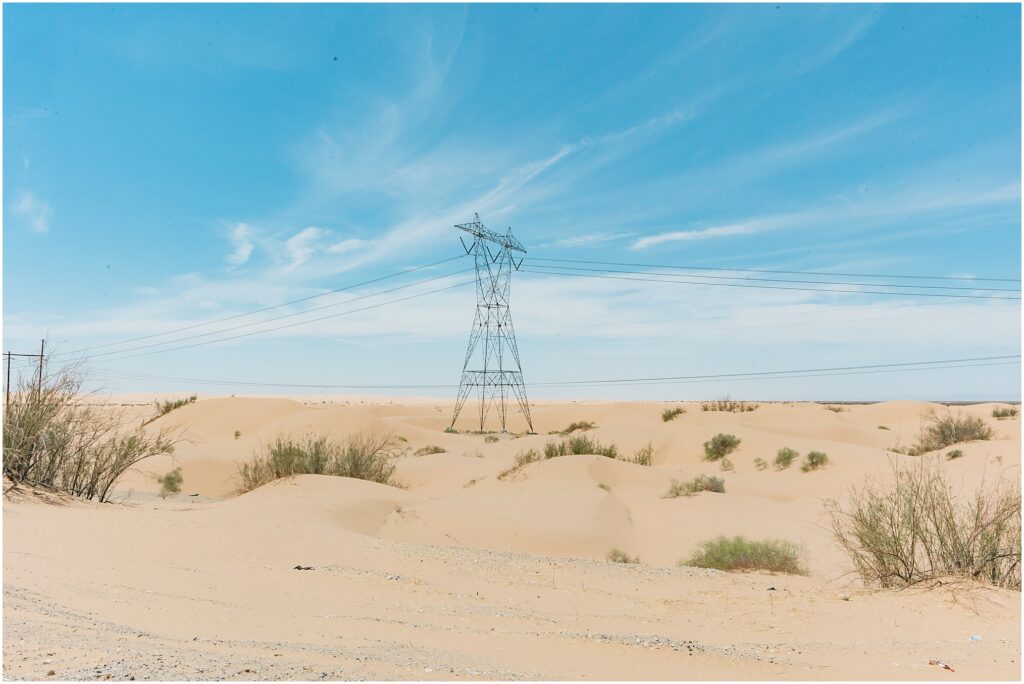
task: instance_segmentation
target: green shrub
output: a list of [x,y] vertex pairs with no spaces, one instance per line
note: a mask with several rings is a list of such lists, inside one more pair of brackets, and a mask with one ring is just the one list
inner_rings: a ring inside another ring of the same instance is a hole
[[514,466],[502,472],[498,475],[498,479],[503,480],[517,472],[528,464],[542,460],[542,455],[536,450],[531,448],[517,453]]
[[352,436],[345,443],[337,443],[324,436],[310,435],[300,438],[279,435],[264,454],[257,454],[248,462],[239,466],[240,486],[237,493],[244,493],[276,479],[302,474],[321,474],[367,480],[394,486],[400,486],[393,479],[395,468],[391,461],[398,452],[391,435],[381,436],[370,433],[360,433]]
[[415,456],[420,456],[436,454],[442,453],[446,453],[446,449],[442,447],[434,445],[427,445],[416,450],[414,453]]
[[578,431],[585,431],[593,429],[597,426],[595,423],[587,421],[576,421],[578,422],[573,422],[563,430],[551,434],[559,434],[566,436]]
[[167,495],[180,493],[183,480],[180,468],[176,468],[161,476],[154,476],[155,481],[160,484],[160,497],[166,499]]
[[569,455],[588,454],[605,456],[611,458],[618,458],[617,448],[613,445],[606,446],[595,440],[583,435],[579,435],[564,439],[559,442],[549,442],[545,445],[544,452],[545,459]]
[[954,415],[950,412],[941,417],[933,412],[928,417],[928,424],[922,428],[917,444],[910,450],[910,455],[917,455],[941,449],[954,444],[979,440],[990,440],[993,435],[991,428],[980,418],[961,413]]
[[10,391],[7,408],[3,413],[3,475],[15,485],[26,484],[101,502],[106,501],[125,472],[144,459],[152,456],[172,453],[182,433],[172,433],[164,429],[149,434],[133,419],[109,403],[103,403],[84,391],[85,376],[74,366],[61,367],[51,363],[45,367],[42,378],[25,379]]
[[608,485],[603,483],[599,483],[601,484],[598,484],[598,487],[605,491],[610,493],[612,488]]
[[742,441],[735,436],[730,434],[720,433],[704,444],[704,459],[710,461],[718,461],[734,451]]
[[722,536],[715,539],[703,542],[698,550],[687,560],[679,563],[686,566],[716,569],[726,571],[765,571],[801,575],[806,575],[807,571],[802,561],[802,551],[800,547],[789,541],[771,539],[759,541],[752,541],[740,536],[730,538]]
[[494,435],[489,435],[484,438],[485,443],[491,444],[496,443],[500,440],[499,439],[498,437]]
[[632,564],[639,563],[639,558],[630,556],[626,553],[616,548],[612,548],[606,556],[607,560],[617,563]]
[[175,400],[155,401],[154,403],[157,411],[157,415],[154,419],[164,415],[176,409],[196,402],[198,396],[193,394],[187,398]]
[[748,412],[756,410],[759,406],[759,404],[747,402],[734,401],[727,397],[726,398],[700,402],[702,411],[737,412]]
[[755,458],[753,462],[756,470],[761,471],[765,470],[768,466],[767,462],[763,458],[757,457],[759,458]]
[[948,452],[946,455],[947,460],[954,460],[963,457],[963,453],[960,449],[956,449]]
[[674,407],[676,408],[666,409],[662,412],[662,418],[663,422],[668,422],[672,420],[682,414],[685,413],[685,409],[681,407]]
[[1016,416],[1018,412],[1018,409],[1010,407],[1003,408],[997,408],[992,411],[992,417],[999,419],[1011,418]]
[[636,451],[632,458],[624,459],[628,462],[643,466],[651,466],[653,457],[653,447],[651,443],[647,443],[649,444]]
[[235,430],[234,433],[234,438],[235,440],[239,439],[242,433],[238,430]]
[[704,491],[708,491],[716,493],[725,493],[725,488],[724,479],[718,477],[699,475],[690,481],[682,482],[673,479],[670,488],[663,498],[676,498],[682,496],[691,496]]
[[1021,494],[1019,480],[1001,480],[991,487],[983,483],[964,497],[958,496],[948,482],[942,464],[922,459],[902,470],[893,465],[894,476],[890,482],[880,483],[869,480],[860,488],[852,488],[845,504],[834,500],[827,502],[835,540],[844,549],[864,583],[885,587],[899,587],[948,576],[958,576],[1016,590],[1021,589]]
[[799,453],[791,448],[783,447],[777,453],[774,463],[777,470],[783,470],[789,468],[794,460],[799,457]]
[[734,464],[727,458],[723,458],[720,462],[720,470],[724,472],[730,472],[734,470]]
[[807,454],[804,462],[801,466],[801,472],[808,472],[822,468],[828,461],[828,457],[824,452],[812,451]]

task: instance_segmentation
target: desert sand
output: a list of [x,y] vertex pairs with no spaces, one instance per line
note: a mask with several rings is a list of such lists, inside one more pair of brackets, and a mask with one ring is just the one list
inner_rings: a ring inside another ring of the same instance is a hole
[[[492,444],[482,434],[446,434],[452,403],[434,399],[204,397],[151,423],[187,431],[175,454],[145,461],[121,482],[114,503],[98,504],[19,489],[3,501],[4,676],[31,679],[1020,679],[1020,593],[958,581],[898,591],[864,588],[833,541],[823,502],[909,458],[887,450],[913,443],[928,411],[946,408],[916,401],[843,406],[841,413],[810,403],[770,403],[748,413],[703,412],[697,403],[681,402],[687,413],[663,423],[664,403],[540,402],[533,407],[536,435],[502,435]],[[235,468],[278,434],[324,433],[341,439],[359,430],[393,434],[407,449],[396,461],[400,488],[345,478],[310,475],[281,480],[236,497]],[[677,566],[703,540],[722,534],[789,539],[805,547],[809,576],[728,573]],[[1020,478],[1020,419],[993,420],[993,403],[953,408],[986,418],[997,438],[960,446],[964,456],[946,464],[953,481],[966,487],[998,477]],[[587,434],[630,455],[649,443],[655,450],[651,467],[586,454],[535,462],[500,480],[519,452],[557,438],[546,434],[583,419],[598,424]],[[755,469],[754,458],[771,459],[780,447],[827,452],[830,464],[818,471]],[[727,493],[663,499],[671,481],[700,474],[724,476]],[[702,443],[723,431],[742,438],[730,473],[702,460]],[[160,499],[152,476],[179,466],[184,477],[183,493]],[[153,414],[152,398],[137,395],[118,399],[139,419]],[[617,564],[604,559],[613,547],[639,557],[640,564]],[[447,452],[416,457],[416,448],[440,446]],[[472,430],[468,410],[457,427]]]

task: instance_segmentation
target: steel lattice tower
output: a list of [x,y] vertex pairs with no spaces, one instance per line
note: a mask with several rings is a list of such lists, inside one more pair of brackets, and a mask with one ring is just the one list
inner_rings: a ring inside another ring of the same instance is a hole
[[473,222],[454,226],[474,237],[469,245],[459,236],[467,253],[473,255],[476,269],[476,310],[451,425],[455,423],[468,397],[475,389],[479,399],[479,424],[482,432],[491,406],[496,407],[500,420],[502,432],[506,430],[507,405],[510,394],[517,400],[531,433],[533,429],[509,306],[511,273],[522,265],[522,256],[517,262],[513,253],[527,253],[522,244],[513,237],[510,229],[503,235],[487,229],[476,214]]

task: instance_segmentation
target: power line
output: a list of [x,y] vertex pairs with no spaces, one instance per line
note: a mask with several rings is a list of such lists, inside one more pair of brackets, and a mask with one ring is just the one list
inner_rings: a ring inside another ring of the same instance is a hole
[[741,272],[775,274],[821,276],[858,277],[888,279],[942,280],[963,281],[1008,282],[1021,283],[1020,278],[996,278],[960,276],[911,275],[901,274],[876,274],[827,272],[757,269],[753,269],[683,265],[665,265],[589,260],[558,259],[550,258],[528,257],[526,261],[540,261],[638,267],[645,268],[658,268],[688,270]]
[[142,349],[157,347],[228,332],[285,319],[292,318],[354,302],[359,301],[445,278],[460,275],[475,270],[471,268],[419,280],[392,288],[351,298],[344,301],[311,308],[301,311],[221,329],[160,342],[156,342],[123,349],[109,351],[91,355],[93,357],[100,357],[125,353]]
[[160,353],[185,349],[267,333],[351,314],[356,313],[445,291],[472,284],[474,281],[467,281],[449,286],[375,304],[304,321],[300,321],[263,330],[253,331],[233,336],[162,349],[156,349],[126,356],[118,357],[118,360],[123,360]]
[[113,342],[90,346],[76,351],[76,353],[158,337],[241,318],[335,294],[432,267],[466,257],[464,253],[453,257],[395,272],[376,278],[317,294],[266,307],[221,318],[168,330],[160,333],[155,333]]
[[[576,272],[570,267],[546,266],[535,266],[534,269],[523,268],[522,271],[538,274],[581,277],[646,282],[660,282],[684,285],[698,285],[702,286],[803,291],[831,293],[869,294],[882,295],[973,299],[1010,300],[1020,301],[1020,297],[957,294],[941,293],[897,292],[878,290],[860,290],[829,288],[816,288],[785,286],[775,286],[760,284],[724,283],[718,282],[714,283],[679,280],[670,280],[654,278],[640,278]],[[535,269],[564,269],[562,270],[533,270]],[[677,277],[687,277],[684,273]],[[631,273],[626,270],[621,273]],[[652,274],[656,275],[670,275],[668,274]]]
[[[560,388],[584,386],[604,386],[650,384],[684,384],[722,380],[761,380],[824,377],[844,375],[873,374],[891,372],[918,371],[1010,365],[1020,364],[1021,355],[1009,355],[881,364],[870,364],[846,366],[754,372],[589,380],[530,383],[536,387]],[[102,369],[96,375],[107,377],[165,382],[183,382],[229,386],[319,389],[454,389],[457,385],[445,384],[393,384],[379,385],[351,384],[347,385],[329,384],[275,383],[158,376]]]
[[836,285],[878,287],[913,289],[954,290],[970,291],[1015,292],[1019,293],[1020,289],[1006,288],[989,288],[931,285],[880,283],[871,283],[840,281],[803,280],[761,278],[753,277],[699,275],[691,274],[679,274],[631,270],[592,268],[569,266],[556,266],[538,265],[537,268],[560,269],[568,269],[574,271],[658,275],[704,279],[752,281],[757,282],[824,285]]

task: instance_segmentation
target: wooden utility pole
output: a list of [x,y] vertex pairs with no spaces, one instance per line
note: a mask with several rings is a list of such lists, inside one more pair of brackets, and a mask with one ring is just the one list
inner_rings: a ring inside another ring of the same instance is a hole
[[12,355],[9,350],[6,354],[7,368],[5,390],[5,414],[7,414],[9,410],[10,389],[11,375]]
[[45,350],[45,337],[41,342],[39,358],[39,367],[38,388],[38,392],[41,396],[42,391],[44,358]]

